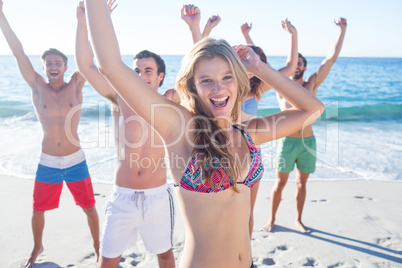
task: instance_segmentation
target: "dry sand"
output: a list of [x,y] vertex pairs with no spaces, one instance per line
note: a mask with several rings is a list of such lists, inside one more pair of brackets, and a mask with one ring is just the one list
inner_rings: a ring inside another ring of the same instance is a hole
[[[269,201],[272,182],[262,182],[259,192],[255,209],[255,223],[252,244],[254,264],[259,267],[402,267],[402,183],[371,181],[340,181],[322,182],[312,181],[308,183],[308,192],[303,217],[304,224],[312,229],[312,233],[307,235],[296,231],[294,224],[295,211],[294,196],[295,187],[294,182],[290,181],[283,192],[283,199],[278,211],[276,226],[273,233],[259,231],[269,217]],[[84,214],[80,208],[76,206],[67,188],[64,186],[59,208],[46,213],[46,222],[43,242],[45,250],[37,259],[36,268],[75,267],[95,267],[95,260],[92,251],[92,241]],[[0,240],[0,267],[18,267],[30,253],[33,243],[30,223],[33,181],[0,175],[0,184],[2,191],[0,198],[1,205],[0,212],[1,217]],[[146,252],[143,244],[140,239],[136,246],[127,250],[124,254],[119,267],[158,267],[156,257]],[[178,207],[177,212],[174,239],[174,252],[177,264],[180,257],[184,239],[184,228]],[[101,225],[103,224],[103,206],[111,190],[112,184],[94,184],[94,188]]]

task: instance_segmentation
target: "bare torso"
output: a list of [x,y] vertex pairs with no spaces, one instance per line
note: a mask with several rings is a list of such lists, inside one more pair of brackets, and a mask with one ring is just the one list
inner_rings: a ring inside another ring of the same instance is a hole
[[115,142],[117,150],[117,164],[115,172],[115,184],[122,187],[138,189],[144,189],[157,187],[166,183],[166,166],[164,161],[165,153],[163,143],[159,135],[140,117],[117,95],[116,100],[117,104],[112,104],[112,115],[114,124],[115,138]]
[[[307,126],[290,135],[288,135],[288,137],[301,138],[310,137],[314,135],[312,126],[311,124]],[[301,82],[297,81],[301,85],[315,96],[317,95],[317,91],[318,87],[316,87],[314,81],[315,77],[313,76],[308,79],[304,81],[302,80]],[[279,104],[281,111],[286,110],[292,107],[283,97],[277,94]]]
[[[238,185],[240,192],[236,193],[230,189],[217,193],[201,193],[191,192],[177,187],[177,194],[183,216],[185,222],[186,232],[184,248],[180,262],[180,267],[226,267],[241,268],[250,267],[251,261],[251,254],[250,239],[248,231],[249,226],[249,218],[243,215],[250,215],[250,190],[245,185]],[[204,252],[208,252],[207,256]]]
[[42,127],[44,135],[42,142],[42,152],[50,155],[59,156],[63,156],[71,154],[79,150],[80,146],[77,131],[81,113],[80,105],[82,104],[82,92],[81,88],[77,89],[74,76],[69,82],[64,84],[60,89],[55,90],[43,81],[38,82],[32,92],[32,97],[33,103],[37,117]]
[[[250,188],[242,184],[237,184],[238,194],[230,188],[217,193],[202,193],[186,190],[180,187],[176,187],[176,192],[185,224],[186,232],[184,248],[180,262],[179,267],[184,268],[193,267],[228,267],[241,268],[250,267],[251,263],[251,246],[249,232],[250,198]],[[238,182],[242,182],[246,177],[250,169],[251,161],[250,150],[243,136],[239,130],[233,130],[230,141],[233,146],[229,149],[234,156],[242,156],[242,158],[237,158],[240,171]],[[179,185],[183,171],[187,164],[187,160],[181,170],[176,169],[181,165],[176,165],[172,173],[172,177],[175,183]],[[208,252],[207,256],[204,252]]]

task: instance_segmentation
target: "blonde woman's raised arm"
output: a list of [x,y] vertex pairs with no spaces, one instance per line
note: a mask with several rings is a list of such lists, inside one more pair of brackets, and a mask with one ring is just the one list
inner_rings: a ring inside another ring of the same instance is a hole
[[172,139],[177,139],[177,137],[183,130],[181,125],[191,118],[190,113],[184,108],[165,98],[159,94],[142,79],[138,74],[128,67],[122,62],[118,43],[109,12],[109,8],[104,0],[85,0],[87,19],[87,24],[90,36],[91,44],[98,62],[100,71],[104,74],[107,79],[112,86],[131,108],[154,128],[165,142],[171,142]]
[[262,62],[252,49],[246,46],[238,46],[236,50],[247,70],[255,75],[265,82],[269,84],[294,107],[290,109],[270,116],[252,119],[247,122],[248,128],[256,144],[260,144],[289,135],[312,123],[321,115],[325,108],[324,104],[320,101],[312,94],[301,86],[288,78],[268,65]]

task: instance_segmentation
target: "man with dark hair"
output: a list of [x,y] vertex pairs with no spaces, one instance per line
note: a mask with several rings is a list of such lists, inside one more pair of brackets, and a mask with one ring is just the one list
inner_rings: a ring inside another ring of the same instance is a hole
[[[166,178],[165,150],[161,139],[151,126],[134,112],[116,92],[94,64],[91,49],[89,45],[84,3],[80,3],[77,12],[78,21],[76,47],[76,59],[79,70],[98,93],[111,101],[111,110],[115,133],[115,140],[117,152],[117,164],[114,177],[114,184],[111,195],[106,207],[104,227],[101,241],[99,267],[117,267],[119,263],[123,252],[129,247],[135,245],[139,232],[147,250],[157,256],[160,267],[173,268],[175,263],[173,252],[174,207],[172,193],[167,183]],[[162,58],[157,54],[144,50],[137,54],[134,58],[134,69],[156,92],[163,82],[165,74],[165,64]],[[109,0],[108,4],[112,12],[113,0]]]
[[[158,86],[159,87],[161,87],[163,83],[166,73],[166,69],[164,61],[160,56],[154,53],[147,50],[143,50],[136,55],[134,56],[134,60],[137,60],[148,59],[152,61],[151,58],[153,58],[157,66],[157,74],[158,76],[162,74],[163,74],[162,80],[160,82]],[[137,68],[134,68],[136,71],[138,74]]]
[[[97,258],[99,252],[99,224],[92,185],[85,159],[84,153],[80,147],[77,131],[80,118],[80,112],[76,112],[67,123],[67,118],[74,107],[81,105],[83,100],[82,91],[85,81],[79,72],[74,72],[68,80],[64,82],[64,75],[67,68],[67,57],[58,50],[51,49],[42,54],[43,68],[49,81],[47,81],[35,71],[20,42],[10,26],[3,12],[3,2],[0,0],[0,27],[13,54],[17,61],[18,66],[23,78],[28,84],[31,89],[33,103],[38,120],[41,124],[44,134],[42,142],[42,152],[36,175],[33,193],[33,204],[32,227],[34,242],[34,248],[23,267],[32,267],[36,260],[37,256],[43,252],[42,239],[45,221],[45,211],[57,208],[64,180],[71,192],[77,205],[81,206],[86,214],[93,241],[94,250]],[[65,124],[70,124],[71,128],[66,129]]]
[[[309,125],[304,128],[289,136],[283,138],[279,141],[277,149],[276,178],[271,195],[271,214],[270,219],[263,228],[266,231],[271,232],[274,226],[276,213],[281,201],[282,191],[286,184],[290,173],[294,168],[295,164],[297,165],[296,182],[296,220],[295,225],[302,233],[310,233],[309,229],[305,227],[301,220],[306,196],[306,185],[309,175],[315,171],[316,163],[316,142],[313,131],[312,125]],[[325,79],[336,60],[341,50],[347,26],[346,19],[340,18],[334,23],[341,28],[339,34],[327,57],[323,61],[318,71],[305,80],[303,79],[303,75],[306,70],[307,62],[305,58],[299,53],[298,63],[295,74],[291,78],[316,96],[318,88]],[[292,107],[281,95],[277,94],[278,100],[281,110],[286,110]]]
[[[307,61],[305,57],[300,53],[298,53],[299,60],[300,58],[303,62],[305,68],[307,68]],[[299,78],[303,77],[304,71],[301,71],[298,77],[295,76],[294,79],[301,79]]]

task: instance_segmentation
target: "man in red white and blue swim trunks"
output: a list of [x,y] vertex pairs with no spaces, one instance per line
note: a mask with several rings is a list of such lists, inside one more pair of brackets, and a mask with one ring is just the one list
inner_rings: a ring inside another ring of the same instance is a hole
[[58,207],[63,182],[64,180],[74,197],[76,204],[82,207],[87,217],[88,223],[93,240],[94,251],[97,259],[99,254],[99,222],[95,204],[94,195],[83,151],[81,150],[77,131],[80,118],[81,105],[83,100],[82,91],[85,80],[77,70],[64,82],[64,74],[67,69],[67,56],[55,49],[50,49],[44,52],[41,57],[44,71],[47,77],[48,81],[35,71],[20,42],[8,23],[3,11],[3,2],[0,0],[0,27],[13,54],[16,59],[22,76],[31,89],[32,99],[36,115],[43,128],[42,153],[36,176],[33,194],[33,204],[32,227],[34,242],[34,247],[29,257],[23,265],[25,268],[34,266],[37,257],[44,251],[42,239],[45,221],[45,212]]
[[37,211],[45,211],[54,209],[58,207],[59,200],[63,185],[63,181],[65,181],[77,204],[84,209],[88,209],[93,207],[95,203],[91,180],[85,158],[84,152],[81,149],[74,153],[66,156],[55,156],[42,153],[40,159],[36,175],[33,194],[33,208]]

